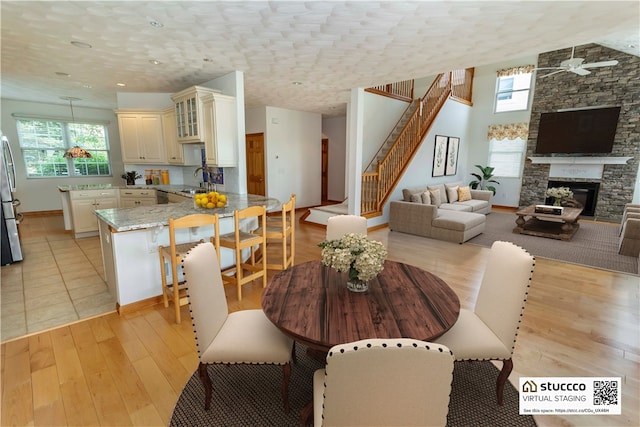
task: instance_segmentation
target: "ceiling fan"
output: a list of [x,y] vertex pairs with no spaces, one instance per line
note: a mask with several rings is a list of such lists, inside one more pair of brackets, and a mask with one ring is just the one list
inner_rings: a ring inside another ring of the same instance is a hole
[[547,77],[558,73],[568,71],[583,76],[592,73],[587,68],[592,68],[612,66],[619,64],[617,60],[613,60],[589,63],[583,64],[585,58],[580,58],[574,57],[575,47],[573,47],[570,58],[561,62],[559,67],[550,67],[536,68],[533,70],[558,70],[539,77],[542,78]]

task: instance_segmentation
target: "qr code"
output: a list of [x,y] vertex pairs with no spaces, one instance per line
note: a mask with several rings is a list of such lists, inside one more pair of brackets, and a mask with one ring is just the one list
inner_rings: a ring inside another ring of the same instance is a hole
[[593,405],[618,405],[618,381],[594,381],[594,388]]

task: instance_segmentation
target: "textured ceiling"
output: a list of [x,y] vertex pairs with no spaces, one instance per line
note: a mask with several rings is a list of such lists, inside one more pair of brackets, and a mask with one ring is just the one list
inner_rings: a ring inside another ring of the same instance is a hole
[[[593,42],[638,55],[640,2],[589,1],[585,2],[497,1],[234,1],[228,2],[194,1],[60,2],[11,1],[1,0],[1,94],[3,98],[62,104],[65,96],[81,98],[75,105],[116,109],[116,92],[176,92],[189,86],[202,83],[236,70],[244,71],[246,107],[264,105],[321,113],[328,116],[343,115],[350,89],[427,76],[456,68],[477,66]],[[89,43],[92,48],[77,48],[70,41]],[[150,25],[150,20],[162,23],[160,28]],[[160,65],[151,65],[150,60],[161,61]],[[603,58],[586,58],[588,63]],[[115,85],[120,82],[127,84],[124,88]]]

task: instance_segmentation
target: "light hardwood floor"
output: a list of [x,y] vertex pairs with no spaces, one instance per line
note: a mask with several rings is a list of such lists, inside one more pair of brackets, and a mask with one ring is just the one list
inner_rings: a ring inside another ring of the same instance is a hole
[[[171,310],[160,306],[123,316],[113,313],[3,343],[1,349],[1,384],[2,388],[1,425],[112,425],[167,425],[180,392],[196,368],[197,358],[190,321],[175,325]],[[540,426],[639,426],[640,332],[640,279],[636,276],[615,273],[538,258],[514,356],[514,372],[509,380],[517,382],[518,375],[535,376],[616,376],[622,378],[622,416],[544,416],[536,418]],[[390,233],[387,228],[371,232],[370,237],[387,244],[390,259],[420,266],[442,277],[458,293],[463,307],[472,308],[489,249],[467,244],[459,245],[398,233]],[[296,263],[320,258],[320,250],[315,244],[324,238],[324,229],[297,223]],[[227,296],[231,310],[259,308],[263,286],[257,283],[244,286],[242,303],[237,301],[235,288],[228,287]],[[183,306],[183,319],[188,319],[188,308]]]

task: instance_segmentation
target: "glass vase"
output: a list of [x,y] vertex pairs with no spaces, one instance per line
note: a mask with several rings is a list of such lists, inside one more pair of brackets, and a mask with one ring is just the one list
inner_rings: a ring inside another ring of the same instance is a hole
[[347,283],[347,290],[354,292],[364,292],[368,290],[368,282],[358,279],[358,272],[353,265],[349,268],[349,273]]
[[553,206],[561,206],[561,203],[562,199],[558,197],[553,199],[555,200],[554,201]]
[[347,289],[352,292],[364,292],[368,290],[368,283],[359,279],[348,279],[347,284]]

